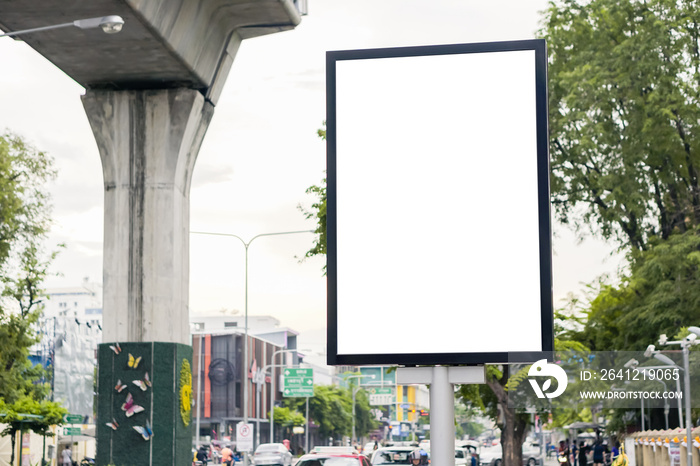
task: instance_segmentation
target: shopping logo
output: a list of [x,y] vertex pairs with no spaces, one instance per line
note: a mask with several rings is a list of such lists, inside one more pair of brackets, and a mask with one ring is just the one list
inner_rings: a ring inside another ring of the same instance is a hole
[[[561,395],[565,390],[568,383],[568,379],[564,370],[557,365],[548,363],[545,358],[534,363],[528,371],[529,381],[538,398],[555,398]],[[547,390],[552,386],[552,377],[557,381],[557,387],[554,392],[548,393]],[[532,377],[548,377],[544,382],[541,387],[536,379]]]

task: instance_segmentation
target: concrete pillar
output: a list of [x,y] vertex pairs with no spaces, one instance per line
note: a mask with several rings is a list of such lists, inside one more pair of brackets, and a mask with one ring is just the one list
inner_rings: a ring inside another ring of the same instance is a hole
[[433,366],[432,371],[432,382],[429,390],[431,413],[431,463],[447,466],[454,466],[455,462],[454,453],[454,440],[455,436],[454,417],[454,389],[449,379],[449,368],[444,366]]
[[102,161],[105,191],[103,305],[103,342],[142,342],[153,341],[189,344],[188,300],[189,280],[189,191],[196,156],[215,108],[198,91],[190,89],[168,89],[164,90],[123,91],[88,90],[83,98],[83,103],[97,143]]
[[[191,349],[188,309],[189,270],[189,190],[196,157],[215,107],[197,91],[190,89],[162,89],[137,91],[114,91],[88,90],[82,100],[102,158],[105,194],[103,289],[103,343],[99,347],[97,454],[98,464],[128,464],[136,466],[161,466],[190,463],[191,459],[192,424],[190,416],[191,400]],[[152,384],[139,389],[130,381],[145,380],[148,373]],[[141,409],[129,415],[124,408],[129,399]],[[140,432],[152,425],[153,437]],[[109,420],[116,422],[118,428],[108,427]]]

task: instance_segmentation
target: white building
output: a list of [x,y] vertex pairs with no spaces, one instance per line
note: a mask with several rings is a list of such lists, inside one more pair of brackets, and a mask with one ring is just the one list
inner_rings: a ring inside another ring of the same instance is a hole
[[102,285],[90,282],[86,279],[81,286],[46,290],[45,294],[43,315],[38,323],[38,330],[41,336],[40,341],[31,350],[32,361],[43,365],[51,371],[52,399],[61,402],[70,413],[84,415],[86,423],[91,423],[93,418],[94,378],[97,345],[102,341]]
[[98,325],[101,329],[102,321],[102,288],[101,284],[91,283],[86,278],[82,285],[77,287],[48,289],[45,293],[47,298],[44,301],[44,318],[47,319],[55,317],[72,317],[82,323],[87,323],[91,325]]

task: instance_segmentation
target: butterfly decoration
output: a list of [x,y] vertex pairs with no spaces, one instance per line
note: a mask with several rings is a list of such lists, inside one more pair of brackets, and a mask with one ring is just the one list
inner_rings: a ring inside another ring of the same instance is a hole
[[122,404],[121,410],[125,411],[126,417],[130,417],[134,414],[139,413],[144,411],[144,407],[134,404],[133,396],[129,392],[125,402],[126,403]]
[[117,355],[121,353],[121,348],[118,342],[113,345],[110,345],[109,348]]
[[154,435],[149,421],[147,419],[146,421],[146,425],[144,426],[133,426],[133,429],[137,431],[143,438],[146,441],[150,440],[153,436]]
[[152,387],[149,377],[148,372],[146,372],[143,380],[133,380],[132,383],[139,387],[142,391],[146,391],[148,387]]
[[142,357],[140,356],[136,358],[130,353],[129,352],[128,366],[129,368],[136,369],[141,361]]
[[113,418],[112,422],[108,423],[106,423],[106,425],[116,431],[119,426],[116,420]]
[[127,388],[127,385],[122,383],[120,379],[119,379],[116,384],[115,389],[118,393],[121,393],[123,389]]

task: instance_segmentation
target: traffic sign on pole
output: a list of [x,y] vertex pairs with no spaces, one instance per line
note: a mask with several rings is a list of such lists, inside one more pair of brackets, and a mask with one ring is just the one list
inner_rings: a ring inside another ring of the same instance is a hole
[[84,417],[83,415],[75,414],[65,414],[63,418],[65,423],[74,424],[82,424],[83,422]]
[[283,397],[310,397],[314,396],[313,377],[313,368],[288,368],[284,370]]
[[394,403],[395,397],[392,388],[368,388],[369,396],[369,405],[390,405]]
[[248,423],[239,422],[237,425],[236,436],[236,446],[237,450],[242,451],[251,451],[254,449],[253,438],[253,431],[252,424]]
[[63,436],[81,435],[81,427],[63,427]]

